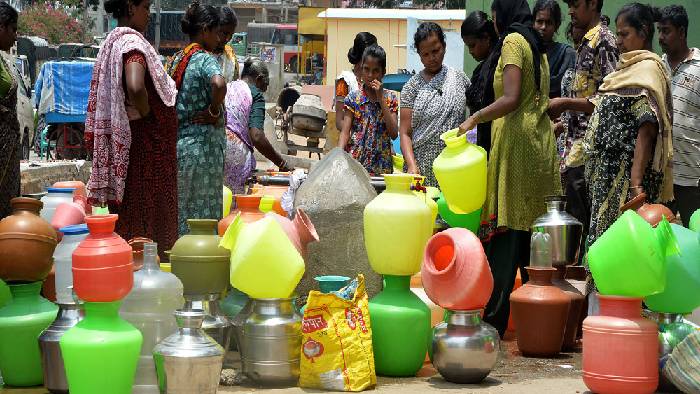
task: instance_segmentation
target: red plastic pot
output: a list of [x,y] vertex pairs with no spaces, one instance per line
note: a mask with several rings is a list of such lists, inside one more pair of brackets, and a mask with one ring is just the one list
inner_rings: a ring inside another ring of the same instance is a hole
[[588,316],[583,323],[583,344],[582,365],[584,382],[591,391],[602,394],[616,394],[621,393],[638,394],[655,393],[659,379],[659,345],[657,324],[641,316],[641,298],[636,298],[600,295],[600,316]]
[[484,251],[481,242],[471,231],[461,228],[452,228],[434,235],[428,242],[425,250],[421,273],[422,283],[428,297],[435,303],[445,309],[467,311],[483,309],[489,300],[494,286],[493,277]]
[[88,216],[86,220],[90,234],[78,247],[73,253],[73,271],[74,290],[81,299],[88,302],[112,302],[124,298],[129,292],[133,285],[133,272],[132,249],[128,243],[113,231],[119,215],[111,214],[112,215]]

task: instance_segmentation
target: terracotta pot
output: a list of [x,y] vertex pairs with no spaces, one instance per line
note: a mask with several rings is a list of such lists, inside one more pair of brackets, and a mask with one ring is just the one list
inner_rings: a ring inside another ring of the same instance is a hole
[[562,348],[565,351],[571,351],[576,349],[576,340],[578,332],[580,319],[585,299],[584,294],[569,282],[564,279],[566,268],[565,266],[558,266],[553,276],[552,283],[566,294],[570,299],[570,304]]
[[232,209],[229,215],[228,215],[218,222],[218,232],[219,236],[222,236],[239,213],[241,214],[241,218],[244,223],[251,223],[262,218],[266,214],[259,210],[259,207],[262,196],[260,195],[236,195],[235,198],[236,205],[235,209]]
[[557,355],[562,347],[571,298],[561,290],[552,284],[552,277],[556,269],[552,268],[532,267],[527,267],[530,280],[510,295],[510,302],[514,321],[517,328],[516,333],[518,347],[523,356],[538,357],[551,357]]
[[566,280],[582,294],[584,295],[584,299],[582,309],[579,318],[577,333],[577,339],[582,339],[582,326],[583,322],[587,316],[588,307],[587,288],[588,287],[587,274],[584,266],[576,265],[570,265],[566,267],[566,274],[565,276]]
[[43,204],[39,201],[31,198],[20,197],[10,200],[13,208],[13,214],[0,221],[0,279],[7,281],[43,281],[51,270],[53,253],[58,241],[58,237],[56,232],[49,223],[39,217],[39,212]]
[[53,184],[52,187],[57,188],[71,188],[75,189],[75,195],[79,195],[85,197],[86,197],[86,189],[85,184],[81,181],[77,181],[60,181]]
[[600,295],[600,316],[590,316],[585,320],[583,328],[583,344],[582,365],[584,382],[591,391],[602,394],[611,394],[626,393],[635,394],[654,393],[657,387],[659,378],[659,345],[657,324],[641,316],[641,298],[637,298]]
[[53,264],[53,258],[52,261],[52,267],[47,277],[42,284],[41,295],[45,298],[55,303],[57,301],[56,297],[55,276],[55,267]]
[[429,240],[425,250],[421,274],[424,289],[432,301],[446,309],[461,311],[467,311],[483,309],[491,296],[494,284],[490,268],[480,240],[471,231],[461,228],[452,228],[436,234]]
[[662,204],[650,204],[646,202],[646,193],[641,193],[629,201],[619,209],[622,213],[627,210],[635,210],[642,218],[655,227],[662,219],[664,216],[670,222],[675,222],[676,217],[671,210]]
[[276,213],[272,212],[267,214],[276,220],[282,227],[291,241],[302,256],[302,257],[306,257],[307,243],[320,241],[314,226],[307,214],[301,209],[297,209],[293,221]]
[[74,290],[78,297],[87,302],[112,302],[120,300],[128,294],[133,285],[133,273],[132,250],[128,243],[113,231],[119,215],[112,214],[104,215],[88,216],[86,220],[90,233],[73,252],[72,266]]
[[[139,271],[143,267],[144,261],[143,248],[144,250],[144,244],[149,243],[153,243],[154,241],[148,238],[142,237],[136,237],[128,241],[128,244],[132,247],[133,267],[133,272]],[[159,256],[156,256],[157,263],[160,263],[160,259]]]

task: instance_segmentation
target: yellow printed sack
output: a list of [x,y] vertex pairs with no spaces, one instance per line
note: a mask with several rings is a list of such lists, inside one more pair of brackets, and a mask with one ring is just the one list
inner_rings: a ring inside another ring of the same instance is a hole
[[326,294],[316,291],[310,291],[302,327],[301,371],[299,385],[301,387],[341,391],[360,391],[374,387],[376,382],[368,301],[363,277],[360,273],[349,285],[337,292]]

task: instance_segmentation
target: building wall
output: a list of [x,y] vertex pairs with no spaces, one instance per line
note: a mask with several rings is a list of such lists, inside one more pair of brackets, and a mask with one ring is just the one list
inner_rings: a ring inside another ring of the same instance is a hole
[[[344,70],[351,70],[351,65],[347,59],[348,50],[352,47],[355,35],[365,30],[377,36],[378,44],[384,48],[387,54],[387,73],[395,73],[406,65],[406,52],[412,44],[412,37],[407,39],[407,21],[403,19],[386,19],[380,20],[358,19],[327,19],[326,28],[327,39],[326,44],[326,56],[327,62],[325,84],[332,84],[336,77]],[[461,21],[437,21],[443,28],[456,29],[461,25]]]

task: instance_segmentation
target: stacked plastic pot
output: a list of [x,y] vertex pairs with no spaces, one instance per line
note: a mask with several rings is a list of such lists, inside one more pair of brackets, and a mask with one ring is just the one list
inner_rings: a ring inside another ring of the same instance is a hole
[[294,220],[270,212],[260,219],[258,212],[249,212],[244,219],[247,208],[243,206],[249,200],[260,204],[260,197],[237,198],[236,202],[241,202],[240,210],[226,230],[221,245],[231,250],[230,285],[251,297],[246,311],[240,313],[236,321],[236,332],[244,374],[256,383],[266,385],[296,385],[300,372],[301,326],[302,317],[297,311],[293,292],[305,272],[304,258],[307,243],[319,240],[314,227],[303,210],[296,210]]
[[89,234],[88,228],[86,224],[62,227],[60,231],[63,236],[54,253],[55,274],[53,278],[49,277],[44,284],[51,280],[55,281],[54,285],[56,301],[59,307],[58,315],[52,324],[39,336],[39,345],[41,350],[44,373],[44,385],[50,392],[68,392],[68,386],[62,354],[60,350],[60,340],[65,333],[79,322],[83,316],[83,311],[81,303],[73,297],[72,253]]
[[189,219],[188,224],[190,232],[179,238],[170,251],[170,259],[172,272],[182,282],[185,301],[184,310],[203,310],[205,314],[202,329],[219,343],[224,349],[228,349],[231,342],[233,327],[232,323],[221,310],[219,302],[221,295],[227,288],[230,263],[230,252],[219,245],[221,239],[217,234],[217,221],[212,219]]
[[89,216],[86,220],[90,233],[73,252],[73,283],[75,294],[84,302],[85,318],[61,336],[60,345],[68,380],[69,391],[74,394],[100,393],[111,394],[124,394],[131,393],[137,364],[143,339],[139,331],[119,316],[119,311],[122,300],[133,287],[132,248],[113,231],[118,218],[117,214],[102,216]]
[[386,190],[369,203],[364,210],[364,238],[369,260],[373,270],[384,276],[384,289],[369,302],[376,373],[387,376],[414,376],[423,365],[430,340],[430,310],[410,289],[410,277],[420,270],[424,248],[432,233],[433,226],[431,209],[410,191],[414,177],[408,174],[384,175]]
[[[469,229],[473,232],[477,231],[480,223],[481,209],[486,199],[487,155],[484,149],[467,141],[466,135],[457,136],[459,130],[455,129],[442,134],[440,138],[445,142],[446,147],[433,162],[433,169],[440,186],[442,193],[437,202],[440,215],[450,226]],[[465,187],[465,180],[469,180],[469,186]]]
[[[583,323],[583,379],[588,388],[597,393],[654,393],[659,381],[659,348],[657,324],[641,316],[641,303],[644,298],[665,293],[667,285],[667,259],[679,253],[679,247],[674,230],[664,216],[655,228],[635,212],[626,210],[616,222],[591,245],[588,254],[589,266],[599,292],[600,302],[600,316],[589,316]],[[662,306],[675,297],[668,295],[660,297]],[[668,287],[671,292],[677,291]]]
[[480,320],[483,310],[491,295],[493,288],[493,278],[480,240],[469,229],[453,228],[434,235],[429,241],[425,249],[421,275],[426,293],[432,301],[449,311],[447,321],[439,324],[433,330],[431,350],[431,359],[438,372],[448,381],[458,383],[479,383],[488,376],[498,359],[500,343],[498,332],[491,326]]
[[38,215],[43,205],[40,201],[29,198],[16,198],[11,201],[14,213],[0,221],[0,280],[7,282],[12,296],[0,310],[0,369],[6,384],[14,386],[29,386],[40,385],[43,381],[42,362],[37,339],[56,317],[58,307],[39,295],[43,281],[47,276],[51,268],[53,254],[57,244],[57,234],[48,222]]

